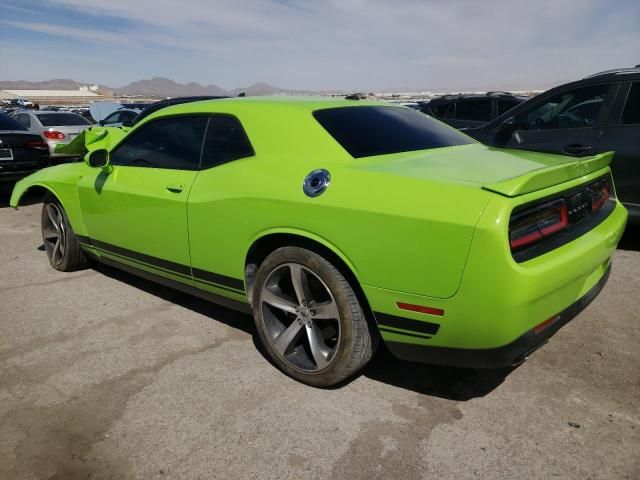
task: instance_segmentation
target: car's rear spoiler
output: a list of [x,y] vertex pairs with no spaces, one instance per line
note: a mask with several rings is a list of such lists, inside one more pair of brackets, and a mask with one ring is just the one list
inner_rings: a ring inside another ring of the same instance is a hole
[[572,180],[604,168],[610,164],[613,159],[614,152],[606,152],[597,155],[578,159],[574,162],[564,163],[556,166],[548,167],[532,171],[523,175],[489,185],[483,185],[483,189],[490,191],[509,197],[513,197],[536,191]]

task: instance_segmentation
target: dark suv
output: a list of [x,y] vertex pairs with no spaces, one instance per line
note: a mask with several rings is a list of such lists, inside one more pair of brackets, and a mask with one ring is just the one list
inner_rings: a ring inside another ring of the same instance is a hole
[[489,92],[481,95],[475,94],[447,95],[419,104],[419,110],[456,128],[477,127],[487,123],[525,101],[528,97],[514,95],[507,92]]
[[571,155],[579,157],[607,151],[616,151],[612,167],[618,197],[629,210],[629,221],[640,222],[640,65],[633,68],[611,70],[593,75],[578,81],[556,87],[521,104],[483,127],[465,130],[467,134],[486,144],[493,146]]

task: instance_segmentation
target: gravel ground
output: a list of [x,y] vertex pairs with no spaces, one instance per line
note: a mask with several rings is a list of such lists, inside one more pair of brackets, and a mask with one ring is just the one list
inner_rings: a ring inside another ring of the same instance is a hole
[[0,479],[84,479],[337,478],[360,479],[382,478],[599,479],[640,479],[640,231],[629,231],[615,255],[611,280],[592,305],[519,368],[501,371],[462,370],[398,362],[382,351],[361,375],[339,389],[319,390],[296,383],[270,365],[257,343],[251,318],[104,267],[68,275],[52,270],[39,246],[39,204],[15,210],[0,207]]

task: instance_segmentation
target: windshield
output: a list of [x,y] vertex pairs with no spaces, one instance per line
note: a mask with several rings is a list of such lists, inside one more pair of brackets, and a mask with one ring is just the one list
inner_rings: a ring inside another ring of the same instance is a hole
[[80,115],[73,113],[52,113],[50,114],[36,114],[36,116],[42,125],[46,127],[57,126],[80,126],[91,125],[91,123]]
[[313,114],[316,119],[339,144],[352,156],[356,158],[469,144],[474,143],[472,139],[452,128],[423,114],[407,108],[383,106],[355,106],[353,107],[341,107],[317,110]]
[[23,131],[27,130],[26,128],[10,117],[4,113],[0,113],[0,130],[14,130]]

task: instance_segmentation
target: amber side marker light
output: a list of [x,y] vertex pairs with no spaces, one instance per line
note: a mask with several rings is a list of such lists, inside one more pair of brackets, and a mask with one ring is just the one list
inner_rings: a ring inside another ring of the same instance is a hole
[[444,310],[436,308],[425,306],[411,304],[400,302],[395,303],[399,309],[421,313],[423,313],[438,316],[444,316]]
[[550,326],[557,320],[561,317],[557,314],[546,320],[535,327],[533,329],[534,333],[538,334],[539,333],[540,333]]

